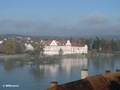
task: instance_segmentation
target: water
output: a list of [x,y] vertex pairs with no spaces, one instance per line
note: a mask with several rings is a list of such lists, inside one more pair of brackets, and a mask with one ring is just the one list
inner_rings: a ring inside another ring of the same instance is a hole
[[[58,81],[59,84],[65,83],[77,80],[81,78],[81,69],[88,69],[89,75],[90,76],[98,74],[104,74],[105,72],[105,70],[111,70],[111,72],[115,72],[116,69],[120,69],[120,57],[107,57],[103,58],[66,58],[60,61],[60,63],[45,64],[35,65],[26,65],[17,63],[15,62],[23,59],[25,58],[15,58],[7,59],[9,58],[1,59],[0,60],[0,90],[44,90],[50,86],[50,82],[53,81]],[[15,87],[11,86],[5,86],[8,85],[16,85]]]

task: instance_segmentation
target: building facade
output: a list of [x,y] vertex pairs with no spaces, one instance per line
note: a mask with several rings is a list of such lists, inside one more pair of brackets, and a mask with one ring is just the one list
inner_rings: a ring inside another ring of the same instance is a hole
[[31,51],[35,48],[30,44],[25,44],[26,51],[32,50]]
[[51,55],[59,54],[60,49],[62,49],[64,55],[65,54],[77,54],[88,53],[88,46],[86,45],[82,46],[79,44],[75,42],[72,42],[72,43],[68,40],[55,40],[49,41],[51,40],[45,40],[47,41],[42,40],[41,43],[45,45],[44,52],[44,54]]

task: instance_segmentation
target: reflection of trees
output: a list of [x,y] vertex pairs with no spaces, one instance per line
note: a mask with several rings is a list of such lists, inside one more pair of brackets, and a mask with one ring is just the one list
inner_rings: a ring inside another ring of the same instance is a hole
[[[5,59],[4,62],[4,69],[9,72],[17,67],[23,68],[24,64],[20,63],[15,63],[20,61],[18,60],[21,60],[21,58],[12,58],[10,59]],[[16,60],[17,60],[17,61],[16,62]]]
[[4,64],[4,68],[5,70],[10,72],[13,68],[14,70],[16,66],[15,67],[15,63],[10,60],[5,60]]
[[4,63],[4,59],[1,59],[0,57],[0,64],[3,63]]
[[40,68],[39,65],[31,65],[31,67],[29,69],[30,74],[33,75],[36,80],[39,80],[43,78],[44,76],[44,68]]
[[91,58],[90,62],[89,60],[89,66],[91,61],[93,63],[91,64],[95,67],[93,68],[98,71],[102,69],[103,70],[104,70],[103,72],[105,72],[105,70],[106,69],[112,70],[114,66],[114,59],[111,57],[93,57],[95,58]]
[[23,68],[24,66],[24,64],[22,63],[18,63],[17,62],[16,67],[20,68],[18,67]]
[[96,70],[97,69],[98,71],[99,67],[100,69],[101,63],[100,61],[102,60],[98,57],[90,58],[93,60],[91,60]]

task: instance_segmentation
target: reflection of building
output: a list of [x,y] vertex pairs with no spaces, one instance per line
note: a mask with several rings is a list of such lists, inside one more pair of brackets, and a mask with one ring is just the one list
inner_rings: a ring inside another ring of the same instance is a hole
[[45,73],[49,73],[50,75],[54,77],[57,76],[58,73],[60,69],[64,72],[69,76],[73,68],[74,70],[79,69],[81,68],[79,67],[84,68],[85,67],[86,68],[88,63],[87,60],[88,62],[87,58],[76,59],[72,59],[68,58],[70,59],[65,59],[60,62],[60,64],[55,63],[57,64],[49,64],[43,65],[39,65],[40,70],[44,70]]
[[59,65],[57,64],[51,65],[47,64],[49,65],[39,65],[40,70],[44,69],[45,71],[46,72],[47,72],[53,76],[53,77],[57,76],[58,68],[59,70]]
[[83,46],[82,46],[79,44],[75,42],[70,43],[70,41],[69,40],[65,41],[67,40],[51,40],[53,41],[48,40],[46,41],[41,41],[45,46],[44,53],[49,55],[58,54],[59,54],[59,50],[62,49],[63,50],[63,54],[76,54],[87,53],[88,51],[88,46],[87,45]]
[[86,69],[88,64],[88,59],[86,58],[77,58],[75,59],[71,58],[67,58],[69,59],[64,59],[61,64],[61,68],[64,70],[65,70],[65,71],[69,76],[72,70],[73,69],[77,69],[78,68],[79,70],[81,66],[81,69]]
[[81,67],[81,69],[86,69],[88,64],[88,59],[86,58],[73,58],[75,59],[71,58],[66,58],[68,59],[63,59],[59,64],[57,63],[51,64],[39,65],[39,67],[41,71],[44,70],[44,72],[48,74],[49,72],[49,76],[50,75],[55,78],[60,71],[65,72],[63,73],[67,74],[68,77],[72,71],[76,71],[78,69],[79,71]]

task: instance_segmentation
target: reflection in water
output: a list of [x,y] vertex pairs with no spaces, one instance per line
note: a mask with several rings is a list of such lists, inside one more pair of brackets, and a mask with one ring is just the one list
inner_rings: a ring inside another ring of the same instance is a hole
[[29,67],[28,70],[31,76],[32,74],[36,80],[38,80],[43,79],[44,75],[44,68],[39,68],[39,65],[30,65],[30,69]]
[[[20,85],[20,89],[18,90],[38,90],[36,87],[40,88],[38,89],[40,90],[44,90],[45,88],[49,87],[49,83],[54,80],[58,81],[60,84],[76,80],[80,79],[81,71],[81,69],[88,69],[88,75],[91,76],[97,74],[104,74],[107,69],[112,71],[110,72],[115,72],[116,69],[120,69],[120,57],[111,57],[97,58],[93,57],[95,58],[65,58],[58,63],[43,64],[29,65],[25,65],[18,62],[16,62],[22,60],[22,58],[18,58],[4,59],[0,59],[0,72],[1,70],[0,78],[1,76],[0,81],[3,83],[1,84],[6,84],[11,83],[16,84],[16,83]],[[5,72],[13,72],[10,74]],[[26,82],[26,85],[23,85],[25,84]],[[4,89],[0,89],[1,90],[3,90]],[[26,89],[25,87],[26,86]]]
[[[73,69],[77,68],[82,69],[87,69],[88,67],[88,62],[87,58],[68,58],[63,60],[59,63],[48,64],[32,65],[28,68],[28,70],[32,76],[33,75],[36,79],[44,78],[43,77],[45,73],[50,73],[48,74],[52,77],[56,77],[57,76],[59,72],[65,72],[67,76],[69,76]],[[4,62],[4,67],[5,71],[11,72],[10,71],[15,69],[19,67],[22,68],[24,67],[24,64],[20,63],[16,63],[16,59],[5,59]],[[19,61],[17,58],[17,62]]]
[[88,62],[87,58],[71,59],[70,58],[62,60],[60,63],[44,64],[36,65],[31,65],[28,69],[28,70],[30,74],[31,75],[37,80],[43,79],[45,75],[46,76],[50,76],[51,78],[55,78],[59,76],[60,73],[63,73],[69,77],[69,76],[72,72],[72,69],[74,72],[75,69],[79,69],[79,70],[83,68],[86,69],[88,64]]
[[72,59],[74,58],[71,59],[72,58],[66,59],[65,59],[61,62],[60,67],[64,73],[65,71],[68,76],[69,76],[73,69],[74,70],[76,68],[83,69],[87,69],[87,66],[88,62],[87,58],[80,58]]
[[12,63],[10,60],[5,60],[4,64],[4,68],[5,70],[10,72],[12,69],[15,69],[15,65],[13,61]]
[[[81,71],[80,70],[83,69],[88,69],[89,73],[90,74],[92,75],[100,73],[104,73],[106,71],[104,70],[109,70],[114,71],[114,69],[120,69],[118,68],[113,68],[115,67],[114,64],[115,66],[114,58],[116,57],[103,57],[105,58],[98,57],[94,58],[96,57],[92,58],[66,58],[62,60],[58,63],[46,64],[35,65],[31,65],[28,69],[28,70],[30,74],[31,75],[32,75],[37,79],[43,78],[46,75],[50,75],[52,77],[57,77],[59,73],[63,73],[67,75],[69,77],[73,71],[78,70],[80,74]],[[9,72],[17,68],[23,68],[24,66],[24,64],[20,63],[16,63],[16,61],[18,61],[22,60],[21,58],[17,59],[11,58],[13,59],[4,59],[0,60],[0,64],[3,63],[4,63],[4,67],[5,71]]]
[[20,68],[18,67],[23,68],[24,64],[20,63],[15,63],[20,60],[21,60],[21,58],[17,59],[17,60],[16,62],[16,58],[10,58],[12,59],[5,58],[4,60],[3,58],[4,67],[5,71],[9,72],[15,69],[16,68]]
[[[63,73],[65,73],[68,77],[72,71],[73,70],[77,68],[80,70],[81,69],[86,69],[88,64],[88,62],[87,58],[75,59],[71,58],[73,59],[69,58],[68,58],[63,60],[59,63],[47,64],[39,65],[39,67],[40,71],[44,70],[45,71],[43,72],[48,74],[48,72],[51,77],[57,77],[60,72]],[[31,68],[32,70],[32,67]]]
[[115,63],[113,62],[115,62],[115,58],[113,57],[96,57],[92,58],[89,58],[88,62],[89,60],[89,71],[91,75],[100,74],[104,74],[105,72],[105,70],[111,70],[111,72],[115,72],[115,68],[113,67],[115,67]]
[[43,69],[45,73],[50,73],[48,74],[52,77],[55,77],[56,76],[58,71],[59,71],[59,64],[57,63],[53,64],[51,64],[39,65],[40,70],[42,70]]

